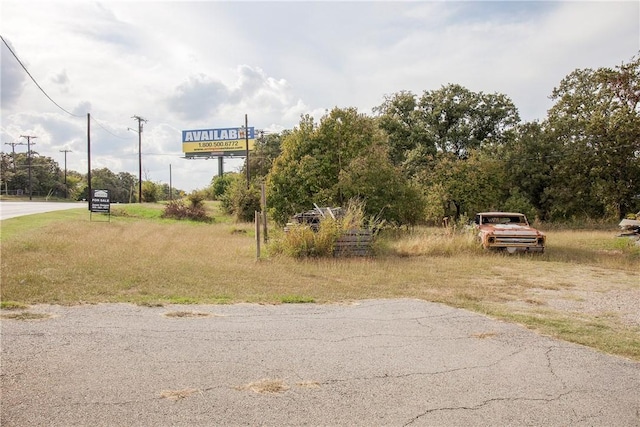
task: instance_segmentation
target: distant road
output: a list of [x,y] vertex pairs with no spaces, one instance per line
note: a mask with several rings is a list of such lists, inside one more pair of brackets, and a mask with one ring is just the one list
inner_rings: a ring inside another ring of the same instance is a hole
[[0,204],[0,220],[3,220],[16,217],[34,214],[61,210],[65,210],[82,208],[87,209],[87,202],[10,202],[2,201]]

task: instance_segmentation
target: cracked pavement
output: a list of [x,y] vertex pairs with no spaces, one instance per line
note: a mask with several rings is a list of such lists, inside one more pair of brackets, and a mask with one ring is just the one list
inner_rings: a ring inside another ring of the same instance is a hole
[[577,345],[540,336],[520,326],[493,320],[477,314],[421,300],[363,300],[352,304],[214,305],[143,307],[126,304],[108,304],[73,306],[37,305],[27,311],[50,314],[50,318],[25,321],[3,319],[1,325],[1,426],[209,426],[213,425],[314,426],[504,426],[640,426],[640,364]]

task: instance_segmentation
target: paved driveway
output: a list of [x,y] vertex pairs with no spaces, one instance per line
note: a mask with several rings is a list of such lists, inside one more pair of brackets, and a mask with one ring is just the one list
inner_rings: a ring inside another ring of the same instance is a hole
[[640,426],[640,364],[533,333],[524,328],[446,306],[414,300],[369,300],[347,305],[240,305],[142,307],[125,304],[107,304],[66,307],[42,305],[28,311],[52,316],[41,320],[2,320],[1,426],[210,426],[214,425],[313,426]]
[[89,209],[86,202],[12,202],[2,201],[0,204],[0,220],[39,213],[61,210],[65,210],[77,208]]

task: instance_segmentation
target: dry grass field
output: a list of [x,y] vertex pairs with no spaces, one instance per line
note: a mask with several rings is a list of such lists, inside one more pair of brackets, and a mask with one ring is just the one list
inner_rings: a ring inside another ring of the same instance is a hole
[[[122,215],[90,221],[87,211],[72,211],[38,215],[2,221],[0,238],[3,317],[32,303],[75,304],[109,302],[125,302],[143,305],[157,305],[169,303],[210,304],[246,302],[270,304],[315,302],[324,304],[376,298],[416,298],[471,310],[496,318],[525,325],[539,332],[640,361],[640,248],[621,238],[616,238],[616,230],[594,231],[548,231],[548,250],[542,255],[510,255],[484,252],[477,247],[471,233],[449,233],[443,229],[417,229],[410,232],[381,235],[376,244],[376,255],[368,258],[318,259],[299,260],[269,254],[268,244],[257,261],[253,225],[235,224],[217,214],[215,224],[205,224],[162,220],[149,208]],[[270,238],[278,239],[279,230],[270,230]]]

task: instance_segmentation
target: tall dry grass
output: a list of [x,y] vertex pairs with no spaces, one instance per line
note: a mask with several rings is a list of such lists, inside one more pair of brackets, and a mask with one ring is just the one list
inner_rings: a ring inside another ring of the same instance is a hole
[[[630,245],[628,240],[615,238],[615,231],[553,231],[548,233],[548,248],[544,255],[510,255],[481,251],[472,233],[423,228],[407,232],[383,233],[378,238],[377,256],[365,258],[309,258],[301,260],[265,252],[260,260],[256,260],[253,226],[219,222],[207,224],[115,217],[109,222],[91,222],[86,215],[51,222],[4,237],[1,242],[1,279],[0,298],[3,302],[67,304],[109,302],[129,302],[141,304],[254,302],[261,303],[306,302],[330,303],[375,298],[416,298],[468,309],[528,325],[541,331],[618,354],[640,359],[640,328],[627,325],[616,317],[579,316],[553,309],[547,302],[552,298],[574,298],[582,292],[627,292],[640,290],[639,249]],[[277,238],[281,230],[270,230],[270,236]],[[549,296],[540,297],[540,291],[548,292]]]

